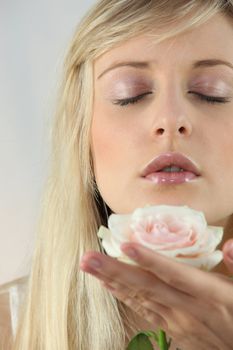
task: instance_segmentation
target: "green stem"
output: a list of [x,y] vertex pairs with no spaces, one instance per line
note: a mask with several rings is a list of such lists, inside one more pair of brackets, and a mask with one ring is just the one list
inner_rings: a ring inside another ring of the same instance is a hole
[[159,331],[158,338],[158,343],[160,350],[169,350],[170,345],[167,341],[166,337],[166,333],[164,331],[160,329]]

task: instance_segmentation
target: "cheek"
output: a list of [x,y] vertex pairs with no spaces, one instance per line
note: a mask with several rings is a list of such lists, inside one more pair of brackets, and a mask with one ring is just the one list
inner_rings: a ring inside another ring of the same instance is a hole
[[116,130],[111,124],[112,123],[101,122],[101,118],[98,118],[98,115],[94,115],[92,125],[91,131],[92,145],[92,151],[96,166],[101,165],[107,167],[115,161],[118,153],[121,153],[121,148],[124,148],[124,139]]
[[[138,173],[147,158],[143,146],[145,147],[145,128],[142,123],[136,122],[135,119],[128,115],[126,116],[123,111],[112,111],[105,107],[100,107],[99,105],[94,107],[94,114],[92,119],[91,134],[91,144],[95,178],[99,191],[102,197],[113,212],[129,212],[129,202],[132,207],[132,200],[131,196],[135,191],[135,181],[138,177]],[[131,197],[127,203],[127,199],[122,202],[122,198]],[[126,196],[127,192],[131,194]]]
[[138,157],[138,150],[142,149],[145,143],[146,138],[144,125],[139,118],[132,118],[132,113],[127,113],[122,107],[122,110],[106,106],[103,102],[97,101],[94,106],[94,112],[92,120],[91,134],[92,144],[92,152],[95,165],[95,170],[98,172],[103,171],[111,172],[112,167],[124,169],[128,167],[130,162],[132,166]]
[[92,148],[92,152],[94,163],[94,170],[97,182],[101,182],[106,181],[110,182],[114,177],[114,175],[118,176],[118,175],[121,170],[126,164],[126,159],[125,155],[129,145],[130,136],[128,132],[126,133],[122,127],[116,122],[105,111],[97,110],[93,116],[91,131]]
[[128,147],[129,149],[130,137],[129,132],[120,126],[118,122],[104,111],[101,113],[94,112],[92,123],[91,132],[91,145],[93,160],[95,179],[101,196],[113,212],[121,212],[121,200],[119,204],[119,198],[121,198],[125,192],[127,182],[130,176],[129,163],[130,165]]
[[225,127],[219,126],[217,135],[216,133],[215,135],[213,147],[213,153],[215,157],[215,168],[222,171],[221,172],[222,174],[228,176],[229,174],[233,181],[232,173],[233,175],[233,158],[232,154],[233,150],[233,122],[231,126],[226,124],[223,126]]
[[226,119],[221,123],[219,123],[218,127],[214,131],[209,128],[208,132],[209,142],[209,146],[210,144],[208,155],[205,159],[210,160],[210,165],[208,174],[207,179],[211,186],[210,188],[211,192],[208,198],[210,199],[208,207],[212,209],[213,213],[215,214],[215,218],[221,219],[228,216],[232,214],[233,210],[233,197],[231,194],[233,191],[233,158],[232,154],[233,148],[233,122],[229,123]]

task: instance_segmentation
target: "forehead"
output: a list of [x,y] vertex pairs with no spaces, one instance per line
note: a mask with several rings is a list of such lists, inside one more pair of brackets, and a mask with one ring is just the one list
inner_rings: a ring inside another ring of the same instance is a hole
[[159,43],[156,43],[156,32],[154,37],[150,34],[141,35],[131,39],[113,48],[95,60],[95,74],[98,75],[105,69],[112,64],[116,64],[122,61],[133,61],[131,59],[143,61],[152,61],[160,65],[164,64],[169,61],[170,65],[174,62],[174,65],[178,61],[192,61],[195,59],[204,59],[208,58],[227,59],[233,63],[233,46],[232,42],[233,36],[233,20],[221,14],[217,14],[205,23],[200,25],[197,27],[171,38],[169,38]]

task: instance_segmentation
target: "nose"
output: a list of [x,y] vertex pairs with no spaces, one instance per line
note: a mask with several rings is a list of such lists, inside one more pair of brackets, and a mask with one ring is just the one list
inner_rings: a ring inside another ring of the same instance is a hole
[[154,106],[153,132],[154,135],[158,137],[187,137],[191,135],[193,127],[190,114],[186,102],[181,100],[183,98],[178,98],[173,96],[173,98],[167,98],[162,100],[161,103],[157,100],[157,106]]
[[191,130],[190,126],[185,120],[181,121],[180,119],[180,121],[176,123],[176,125],[172,128],[171,129],[171,124],[164,123],[166,122],[159,123],[163,125],[161,125],[157,126],[155,132],[157,136],[163,136],[161,135],[167,136],[171,135],[176,136],[187,136],[191,134]]

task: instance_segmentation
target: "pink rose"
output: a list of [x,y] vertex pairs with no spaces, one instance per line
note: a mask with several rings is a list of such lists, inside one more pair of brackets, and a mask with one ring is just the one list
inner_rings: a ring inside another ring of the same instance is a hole
[[175,258],[178,261],[186,263],[203,269],[210,270],[222,260],[223,256],[221,251],[215,250],[217,246],[221,241],[223,236],[223,227],[208,226],[203,213],[194,210],[186,206],[173,206],[162,205],[158,206],[149,206],[137,209],[130,215],[119,215],[113,214],[109,217],[108,224],[109,229],[102,226],[97,234],[102,240],[102,245],[108,255],[115,257],[122,261],[129,263],[133,263],[128,257],[124,255],[120,249],[120,245],[124,242],[137,242],[150,249],[167,256]]

